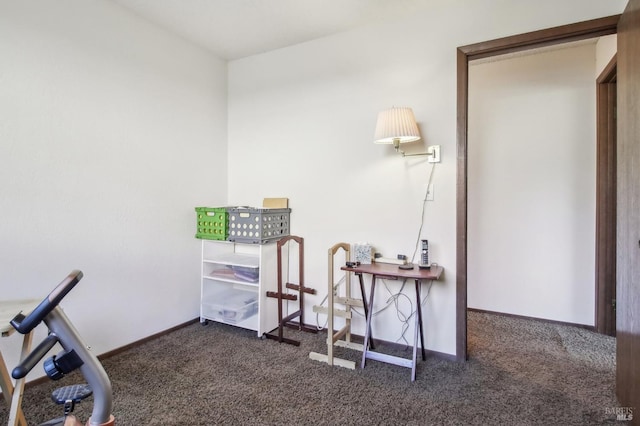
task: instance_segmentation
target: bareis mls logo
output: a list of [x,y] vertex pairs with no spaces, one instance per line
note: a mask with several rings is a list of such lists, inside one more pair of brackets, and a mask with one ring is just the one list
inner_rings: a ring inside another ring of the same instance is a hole
[[629,421],[633,420],[633,407],[616,407],[614,408],[606,408],[605,411],[607,415],[614,415],[617,421]]

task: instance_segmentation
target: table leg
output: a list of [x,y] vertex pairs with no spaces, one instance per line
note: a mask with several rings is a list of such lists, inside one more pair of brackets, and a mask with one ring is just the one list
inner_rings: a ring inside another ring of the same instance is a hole
[[[356,273],[357,277],[358,275],[361,294],[365,316],[366,319],[368,316],[368,303],[367,303],[365,290],[362,273]],[[375,349],[372,334],[370,327],[368,328],[369,338],[369,349]]]
[[[420,316],[418,313],[415,317],[414,332],[414,337],[412,357],[412,361],[411,382],[415,381],[416,376],[417,354],[417,345],[419,328]],[[419,301],[419,294],[418,299]]]
[[[21,406],[23,397],[23,393],[26,380],[26,377],[16,381],[13,391],[9,419],[9,425],[18,425],[22,424],[27,425]],[[33,334],[28,332],[23,338],[22,350],[20,359],[24,360],[30,351]]]
[[416,284],[417,306],[417,310],[419,321],[419,326],[421,346],[422,357],[423,361],[426,360],[426,355],[424,339],[424,334],[421,304],[420,288],[420,280],[416,280]]
[[6,364],[3,357],[0,352],[0,388],[2,391],[4,399],[8,407],[12,406],[11,405],[11,401],[13,393],[13,383],[10,375],[7,369]]
[[[9,422],[9,426],[21,425],[28,426],[23,412],[21,406],[23,387],[24,389],[24,379],[17,381],[15,388],[13,384],[4,360],[0,352],[0,387],[2,390],[4,398],[10,411]],[[30,333],[23,337],[22,360],[29,353],[31,343],[32,334]]]
[[366,323],[365,336],[363,344],[363,353],[362,357],[361,368],[365,368],[366,357],[368,349],[369,341],[370,337],[371,323],[373,311],[373,305],[374,295],[376,276],[372,275],[371,289],[369,305],[370,309],[368,311],[367,319]]

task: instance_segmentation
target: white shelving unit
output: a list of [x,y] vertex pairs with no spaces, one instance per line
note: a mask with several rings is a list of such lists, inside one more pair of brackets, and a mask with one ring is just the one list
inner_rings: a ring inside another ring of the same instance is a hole
[[259,245],[202,239],[202,261],[200,323],[207,324],[210,320],[256,331],[258,337],[278,327],[277,303],[275,299],[266,297],[266,291],[277,291],[277,246],[275,242]]

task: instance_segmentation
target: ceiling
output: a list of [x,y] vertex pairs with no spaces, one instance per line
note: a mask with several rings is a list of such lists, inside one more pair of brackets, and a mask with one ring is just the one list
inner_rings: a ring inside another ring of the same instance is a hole
[[222,59],[232,60],[309,41],[365,25],[379,24],[382,28],[388,21],[401,18],[426,7],[433,0],[110,0],[132,11],[136,14],[171,31],[184,38],[209,50]]

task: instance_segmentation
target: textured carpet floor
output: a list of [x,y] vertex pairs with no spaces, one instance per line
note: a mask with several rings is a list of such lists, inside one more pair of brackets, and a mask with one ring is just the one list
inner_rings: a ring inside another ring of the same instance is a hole
[[[325,335],[287,331],[287,335],[302,341],[300,347],[259,339],[251,332],[213,323],[206,326],[194,324],[107,359],[103,363],[111,378],[114,392],[114,413],[117,425],[472,425],[596,425],[616,423],[611,410],[619,405],[615,396],[615,339],[579,328],[474,312],[469,312],[469,362],[459,363],[431,357],[419,363],[416,382],[410,383],[410,369],[369,361],[365,369],[350,370],[310,360],[309,351],[326,353]],[[82,381],[74,372],[59,382],[27,387],[23,405],[29,424],[36,424],[60,415],[62,411],[49,400],[49,393],[56,387]],[[80,418],[86,420],[92,405],[89,399],[75,409]],[[339,357],[359,361],[360,352],[338,348]],[[0,404],[0,424],[7,422],[6,405]],[[409,349],[399,353],[409,358]]]

